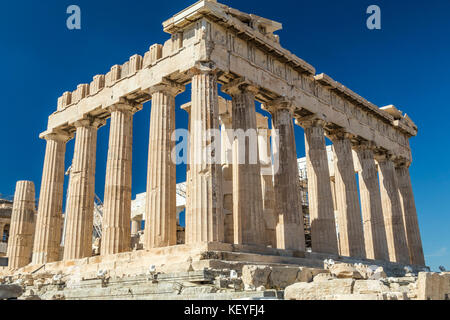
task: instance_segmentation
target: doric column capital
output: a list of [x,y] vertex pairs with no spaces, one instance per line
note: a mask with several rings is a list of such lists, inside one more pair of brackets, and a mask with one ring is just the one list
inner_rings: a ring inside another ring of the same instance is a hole
[[212,61],[200,61],[196,62],[195,66],[189,70],[189,74],[192,76],[200,74],[207,74],[216,75],[219,70],[218,68],[217,70],[216,64]]
[[231,82],[227,84],[222,86],[222,91],[231,96],[248,92],[253,94],[256,95],[259,91],[259,87],[252,83],[252,82],[245,78],[241,77],[241,78],[236,79]]
[[84,127],[93,127],[97,129],[102,126],[106,124],[106,120],[93,117],[94,116],[88,116],[84,118],[79,120],[74,123],[75,128]]
[[396,168],[409,168],[411,164],[411,160],[406,159],[401,157],[399,157],[395,159],[395,164]]
[[177,83],[168,79],[163,79],[163,80],[160,84],[155,85],[149,89],[149,93],[152,95],[155,93],[160,92],[164,92],[174,97],[179,94],[185,91],[185,86]]
[[117,111],[127,111],[132,113],[133,114],[141,110],[143,106],[142,105],[142,104],[135,103],[134,101],[128,100],[124,98],[121,98],[119,102],[107,107],[107,110],[112,113],[112,112]]
[[295,119],[295,123],[305,129],[312,127],[320,127],[324,128],[327,123],[322,115],[316,114],[312,114],[307,116],[301,117],[296,117]]
[[349,141],[355,140],[356,136],[348,131],[346,128],[338,128],[340,129],[327,130],[327,135],[331,141],[338,141],[346,139],[351,140]]
[[272,115],[276,112],[280,110],[288,110],[291,114],[292,115],[296,106],[293,103],[293,99],[282,97],[263,104],[261,107],[264,110],[272,114]]
[[404,166],[409,167],[410,163],[410,161],[402,157],[396,155],[391,151],[378,148],[374,148],[374,157],[377,162],[390,161],[397,167],[399,167]]
[[392,161],[394,161],[396,157],[393,154],[393,153],[387,150],[379,148],[375,148],[374,151],[374,157],[377,162]]
[[46,140],[47,141],[51,140],[55,141],[64,142],[64,143],[72,139],[73,138],[73,134],[68,132],[64,130],[53,130],[53,131],[42,136],[42,138]]
[[364,150],[375,150],[376,148],[377,147],[375,142],[366,140],[364,140],[356,139],[352,141],[352,147],[355,151]]

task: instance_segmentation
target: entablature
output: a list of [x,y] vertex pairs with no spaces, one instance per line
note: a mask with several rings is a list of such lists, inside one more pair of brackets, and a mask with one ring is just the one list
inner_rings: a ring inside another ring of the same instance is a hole
[[417,134],[417,127],[411,119],[393,106],[379,108],[324,73],[315,76],[315,68],[283,48],[273,33],[282,27],[280,23],[253,15],[244,13],[213,1],[204,0],[198,2],[177,14],[163,24],[164,30],[173,36],[163,44],[153,44],[144,56],[134,55],[122,65],[114,65],[106,75],[96,75],[91,83],[78,85],[74,92],[65,92],[58,100],[57,110],[49,117],[48,130],[42,136],[57,130],[73,131],[73,123],[89,115],[104,119],[110,117],[108,107],[125,98],[139,105],[151,100],[150,88],[166,79],[182,85],[189,83],[194,69],[205,63],[217,70],[218,81],[225,85],[241,77],[259,89],[255,99],[265,104],[277,99],[289,99],[294,105],[293,113],[295,118],[301,118],[313,114],[319,115],[326,121],[328,129],[347,128],[350,133],[408,159],[411,157],[408,138]]

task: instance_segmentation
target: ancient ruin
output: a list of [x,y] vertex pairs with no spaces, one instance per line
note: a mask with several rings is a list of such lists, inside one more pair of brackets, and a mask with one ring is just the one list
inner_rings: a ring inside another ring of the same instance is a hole
[[[163,44],[153,44],[143,56],[136,54],[123,64],[113,66],[108,73],[96,75],[90,84],[81,84],[73,91],[64,92],[57,102],[57,109],[49,116],[47,129],[39,136],[47,142],[36,220],[33,214],[33,183],[19,182],[16,190],[9,248],[9,267],[1,270],[7,279],[20,279],[36,292],[27,295],[45,298],[126,298],[126,293],[109,296],[100,289],[127,279],[145,291],[140,298],[174,298],[182,292],[182,298],[210,298],[219,290],[224,298],[256,295],[260,286],[279,290],[299,281],[304,286],[319,274],[340,278],[369,279],[379,266],[384,276],[403,276],[406,269],[412,284],[417,280],[417,272],[426,270],[409,170],[412,160],[409,139],[417,134],[417,127],[408,116],[392,105],[380,108],[326,75],[316,73],[315,68],[281,46],[279,37],[273,33],[282,28],[280,23],[236,10],[212,0],[201,0],[162,23],[170,38]],[[189,114],[189,160],[184,188],[185,208],[185,231],[177,223],[176,165],[170,155],[176,144],[171,135],[175,129],[175,97],[186,89],[191,84],[191,102],[181,107]],[[133,215],[131,199],[133,120],[147,101],[151,101],[147,187],[139,213]],[[97,133],[110,117],[108,160],[100,231],[96,229],[95,175]],[[301,194],[294,125],[304,128],[307,180],[305,194]],[[173,289],[175,293],[158,296],[155,281],[161,285],[174,282],[215,283],[217,291],[207,291],[203,287]],[[64,220],[63,211],[65,145],[73,139],[75,144]],[[251,142],[240,144],[237,138],[228,134],[230,130],[257,131],[257,162],[251,163]],[[209,161],[217,155],[207,147],[218,139],[207,137],[211,129],[219,131],[221,144],[220,161]],[[255,100],[271,115],[272,122],[255,111]],[[329,165],[325,136],[332,141],[332,169]],[[309,230],[305,230],[303,200],[307,196]],[[334,272],[331,265],[346,267],[352,271]],[[94,295],[87,294],[95,281],[100,286]],[[100,236],[93,254],[93,233]],[[253,283],[258,272],[263,274],[261,283]],[[306,248],[305,233],[310,237],[311,248]],[[236,295],[223,291],[219,288],[233,288]],[[45,292],[39,291],[44,284],[53,286]],[[231,98],[219,98],[219,89]],[[288,293],[288,299],[300,298],[297,294]],[[133,238],[142,234],[141,246]],[[340,294],[353,294],[346,286]],[[64,233],[64,246],[61,253],[60,244]],[[359,271],[352,270],[354,263],[360,267]],[[144,230],[140,230],[142,220],[146,221]],[[381,293],[378,298],[393,298]]]
[[[9,237],[9,232],[11,223],[11,219],[12,211],[13,201],[6,199],[0,198],[0,257],[6,256],[7,250],[7,244]],[[0,267],[3,266],[0,262]]]

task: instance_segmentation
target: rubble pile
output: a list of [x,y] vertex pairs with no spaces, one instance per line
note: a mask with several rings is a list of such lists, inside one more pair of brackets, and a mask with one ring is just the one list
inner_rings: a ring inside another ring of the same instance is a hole
[[80,273],[70,274],[42,272],[17,274],[12,276],[0,276],[0,299],[48,300],[105,299],[260,299],[313,300],[450,300],[450,273],[440,273],[424,272],[414,273],[406,267],[403,276],[389,277],[382,266],[344,263],[325,260],[323,268],[274,265],[246,264],[236,270],[206,268],[202,270],[190,270],[182,272],[161,272],[153,264],[145,274],[128,275],[120,277],[111,277],[108,270],[99,270],[96,275],[87,277]]

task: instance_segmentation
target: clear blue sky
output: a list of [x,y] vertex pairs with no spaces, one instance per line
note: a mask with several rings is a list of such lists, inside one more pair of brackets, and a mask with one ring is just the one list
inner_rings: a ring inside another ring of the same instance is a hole
[[[447,137],[448,133],[450,82],[448,75],[450,70],[450,18],[450,2],[446,0],[413,1],[345,0],[302,1],[222,0],[226,5],[281,22],[284,28],[279,33],[282,45],[315,67],[318,73],[325,72],[378,106],[393,104],[409,114],[419,127],[419,135],[410,140],[414,159],[411,172],[427,264],[434,269],[441,264],[450,268],[450,148]],[[17,180],[33,180],[39,190],[46,142],[38,139],[39,133],[45,130],[48,115],[56,109],[56,100],[65,90],[73,91],[79,83],[89,83],[94,75],[106,73],[112,65],[124,63],[134,53],[143,55],[152,43],[162,43],[169,38],[162,30],[161,22],[194,2],[177,0],[167,1],[95,1],[79,0],[37,1],[27,0],[18,2],[9,1],[3,5],[0,14],[0,58],[3,77],[0,77],[1,117],[0,193],[12,195]],[[150,104],[146,104],[144,110],[135,115],[133,166],[133,194],[145,192]],[[96,193],[103,197],[109,127],[105,126],[99,131],[98,145]],[[72,4],[80,5],[82,14],[81,31],[71,31],[66,28],[66,8]],[[371,31],[366,28],[366,8],[373,4],[379,5],[382,13],[382,30]],[[303,130],[297,126],[296,131],[298,157],[304,157]],[[187,118],[184,111],[176,110],[177,126],[187,128]],[[67,145],[66,168],[71,164],[74,141]],[[179,105],[189,100],[189,90],[176,98]],[[185,177],[184,167],[178,167],[177,179],[182,182]]]

